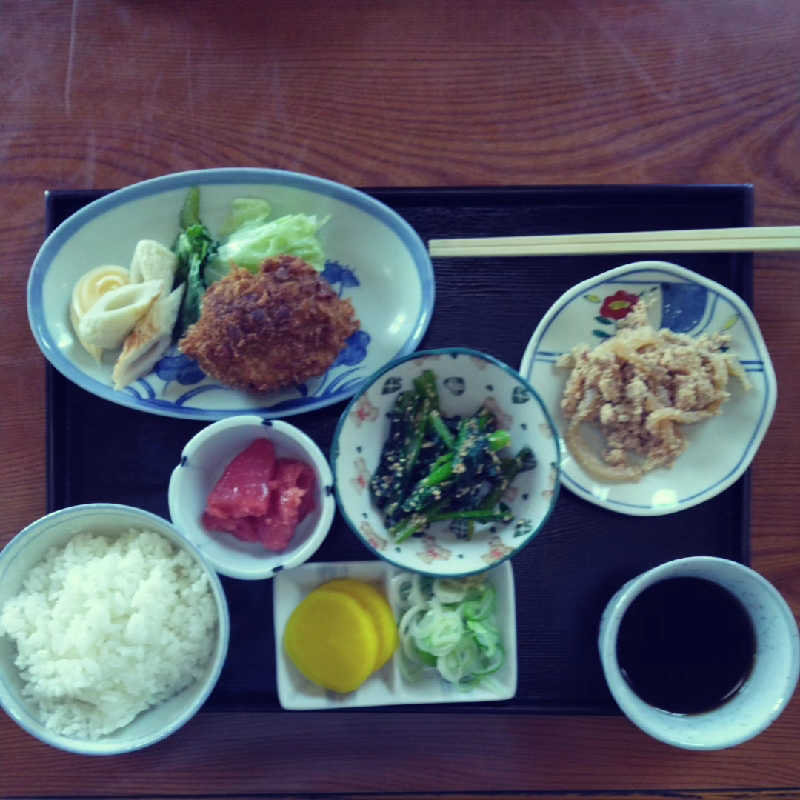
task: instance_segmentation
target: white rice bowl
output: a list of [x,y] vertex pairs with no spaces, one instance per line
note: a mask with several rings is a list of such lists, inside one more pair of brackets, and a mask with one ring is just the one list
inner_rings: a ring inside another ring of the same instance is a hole
[[162,518],[125,506],[99,505],[76,507],[47,516],[18,535],[0,555],[0,700],[10,715],[28,731],[49,744],[78,752],[99,753],[122,752],[151,744],[179,727],[200,707],[217,680],[228,644],[227,606],[217,577],[198,554]]

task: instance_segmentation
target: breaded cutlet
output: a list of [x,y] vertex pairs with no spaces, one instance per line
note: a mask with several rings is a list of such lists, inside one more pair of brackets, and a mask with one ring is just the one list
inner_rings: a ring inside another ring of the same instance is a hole
[[302,259],[286,255],[266,260],[255,274],[241,268],[234,268],[231,273],[210,286],[203,298],[201,316],[180,341],[179,348],[186,355],[196,360],[203,371],[223,384],[252,391],[266,392],[296,384],[322,374],[332,365],[348,339],[359,327],[351,301],[339,298],[327,280]]

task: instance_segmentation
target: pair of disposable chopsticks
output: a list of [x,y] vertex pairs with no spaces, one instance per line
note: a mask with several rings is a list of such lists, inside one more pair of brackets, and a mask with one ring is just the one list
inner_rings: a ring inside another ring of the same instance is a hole
[[574,234],[446,239],[429,239],[429,254],[434,257],[581,255],[654,252],[692,252],[709,251],[716,252],[783,251],[800,250],[800,226],[774,226],[770,227],[755,227],[589,234]]

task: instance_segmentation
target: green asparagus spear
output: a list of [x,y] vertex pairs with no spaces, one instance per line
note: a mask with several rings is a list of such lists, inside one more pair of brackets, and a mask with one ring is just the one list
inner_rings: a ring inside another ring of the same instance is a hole
[[197,224],[201,224],[199,212],[199,201],[200,195],[198,187],[192,187],[188,191],[179,215],[179,227],[184,231],[190,227]]
[[430,423],[435,433],[444,443],[448,447],[452,448],[455,443],[455,438],[453,434],[444,422],[438,409],[433,409],[430,413]]

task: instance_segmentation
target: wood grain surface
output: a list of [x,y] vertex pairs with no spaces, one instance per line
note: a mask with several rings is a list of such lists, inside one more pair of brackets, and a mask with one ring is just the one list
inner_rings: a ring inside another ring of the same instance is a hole
[[[260,166],[297,170],[360,186],[418,186],[691,183],[753,183],[757,225],[798,224],[800,218],[800,16],[791,0],[497,0],[492,3],[438,0],[273,2],[126,0],[0,0],[0,242],[0,366],[5,412],[0,418],[0,545],[45,511],[45,426],[44,361],[28,329],[25,300],[27,273],[43,237],[43,191],[54,188],[115,188],[168,172],[220,166]],[[727,800],[755,795],[773,800],[800,796],[800,702],[796,697],[778,721],[758,738],[731,750],[713,753],[684,752],[652,741],[622,718],[404,713],[201,714],[168,740],[150,749],[120,757],[89,759],[47,748],[0,714],[0,797],[219,797],[328,794],[374,797],[381,793],[467,797],[504,794],[557,797],[697,798]],[[800,529],[796,512],[800,466],[797,398],[800,391],[800,314],[797,301],[798,254],[756,256],[755,311],[774,361],[779,381],[778,412],[753,467],[752,562],[800,612]]]

